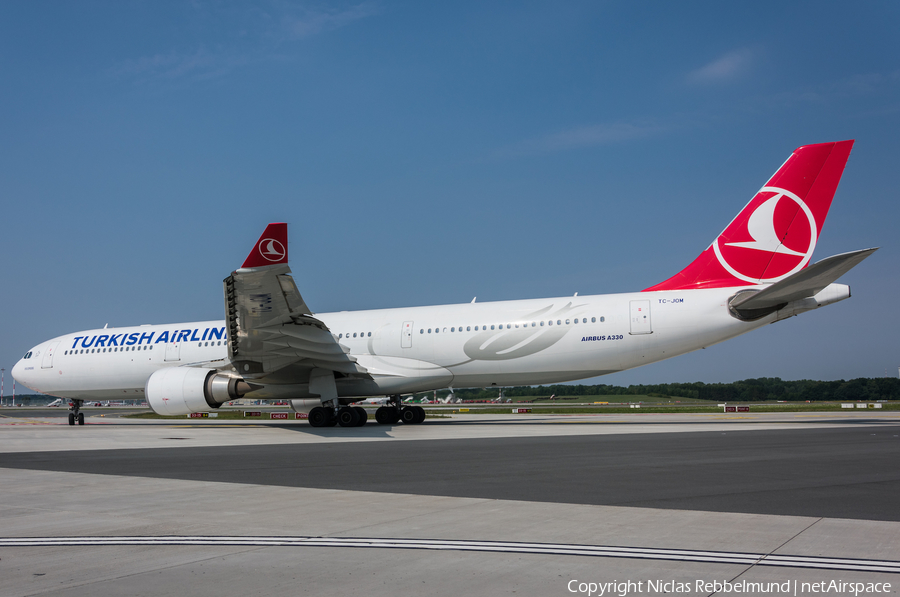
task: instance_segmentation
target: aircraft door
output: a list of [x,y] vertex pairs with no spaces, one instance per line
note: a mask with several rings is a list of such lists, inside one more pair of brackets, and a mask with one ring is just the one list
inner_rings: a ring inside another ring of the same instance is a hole
[[170,342],[165,344],[165,361],[180,361],[180,348],[181,342]]
[[650,300],[636,300],[630,302],[630,335],[648,334],[652,333],[652,329],[650,309]]
[[44,368],[52,368],[53,355],[57,348],[60,342],[55,342],[50,344],[44,354],[41,367]]
[[401,348],[410,348],[412,343],[413,323],[412,321],[408,321],[403,323],[401,339]]

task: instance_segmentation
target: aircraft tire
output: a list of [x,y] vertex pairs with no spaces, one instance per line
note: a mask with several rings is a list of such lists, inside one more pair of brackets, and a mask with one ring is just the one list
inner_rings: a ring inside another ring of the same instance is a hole
[[415,424],[418,420],[418,414],[415,406],[406,406],[401,409],[400,416],[400,420],[405,424]]
[[353,427],[358,426],[359,420],[359,413],[352,407],[343,407],[338,411],[337,420],[338,424],[343,427]]
[[69,413],[68,416],[68,423],[71,427],[75,425],[75,416],[73,413]]
[[368,413],[365,408],[357,406],[352,408],[359,414],[359,421],[357,424],[357,426],[361,427],[365,425],[368,419]]
[[77,417],[78,423],[78,425],[84,425],[84,414],[80,412]]
[[426,413],[423,407],[419,406],[415,406],[417,413],[417,417],[415,421],[416,424],[419,424],[425,421]]
[[375,417],[376,421],[380,424],[391,424],[393,419],[394,411],[397,411],[392,407],[388,407],[382,406],[377,409],[375,413]]
[[322,407],[315,407],[308,413],[308,422],[313,427],[323,427],[328,426],[327,424],[330,417],[328,411]]

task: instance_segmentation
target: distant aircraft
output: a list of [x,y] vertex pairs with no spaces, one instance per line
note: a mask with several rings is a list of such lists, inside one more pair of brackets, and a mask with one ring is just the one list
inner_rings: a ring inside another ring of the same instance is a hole
[[438,399],[438,403],[451,404],[457,404],[462,401],[452,392],[442,399]]
[[46,405],[48,407],[58,407],[62,405],[63,403],[63,399],[56,399],[56,400]]
[[374,397],[370,398],[356,402],[355,404],[364,405],[384,405],[390,403],[390,397]]
[[366,423],[366,410],[351,405],[369,396],[389,396],[389,403],[375,411],[378,423],[422,423],[425,412],[420,406],[402,403],[400,395],[444,388],[478,388],[557,383],[598,376],[644,365],[713,345],[777,321],[849,298],[850,287],[833,282],[877,249],[865,249],[831,257],[809,265],[853,142],[843,141],[799,147],[699,257],[674,276],[640,292],[314,314],[302,298],[288,267],[287,224],[270,223],[241,267],[224,280],[225,320],[83,331],[54,338],[31,348],[12,370],[16,380],[36,391],[73,400],[69,422],[83,424],[82,402],[89,398],[145,398],[155,412],[169,416],[208,410],[239,398],[289,400],[294,411],[307,411],[312,426],[354,426]]

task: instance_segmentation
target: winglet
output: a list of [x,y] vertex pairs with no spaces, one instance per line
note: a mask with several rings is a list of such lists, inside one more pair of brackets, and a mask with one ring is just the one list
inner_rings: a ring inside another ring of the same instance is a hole
[[270,223],[265,230],[244,262],[241,268],[251,268],[284,263],[288,263],[287,223]]

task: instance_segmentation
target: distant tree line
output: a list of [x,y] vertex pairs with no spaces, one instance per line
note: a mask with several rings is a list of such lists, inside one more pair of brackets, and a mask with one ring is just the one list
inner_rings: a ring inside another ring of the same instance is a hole
[[[572,385],[524,386],[503,388],[504,397],[513,399],[526,396],[548,398],[552,395],[561,398],[572,396],[613,396],[652,395],[676,398],[691,398],[721,402],[788,401],[859,401],[900,400],[900,378],[860,378],[851,380],[823,381],[808,380],[786,381],[779,378],[766,378],[750,379],[728,383],[706,383],[700,382],[619,386],[602,384],[594,385]],[[492,400],[499,396],[499,388],[461,389],[455,391],[456,396],[464,400]],[[430,392],[419,395],[428,396]]]

